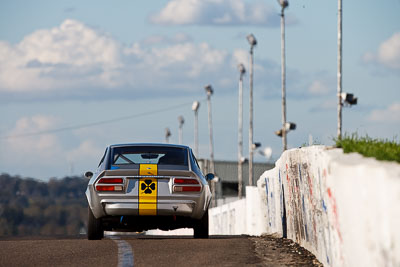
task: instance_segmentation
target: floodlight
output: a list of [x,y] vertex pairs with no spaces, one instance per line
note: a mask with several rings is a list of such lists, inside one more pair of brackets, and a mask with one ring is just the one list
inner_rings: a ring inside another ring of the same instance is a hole
[[178,119],[180,125],[182,126],[184,123],[184,117],[183,116],[179,116]]
[[342,93],[341,96],[343,102],[344,100],[344,104],[346,104],[350,106],[352,105],[356,105],[357,103],[358,98],[354,97],[354,94],[350,93]]
[[260,142],[256,142],[252,144],[252,149],[254,150],[260,147],[261,147],[261,143]]
[[246,71],[244,66],[242,63],[238,65],[238,68],[241,75],[245,74]]
[[282,137],[283,133],[282,129],[280,129],[274,132],[277,136]]
[[213,89],[211,85],[207,85],[206,87],[205,85],[205,89],[208,96],[211,96],[213,93]]
[[295,130],[296,128],[296,124],[291,122],[287,122],[285,125],[285,129],[287,133],[288,131],[292,130]]
[[197,112],[200,106],[200,102],[198,101],[194,101],[192,105],[192,110],[196,112]]
[[268,160],[271,158],[272,154],[272,148],[270,147],[265,147],[265,148],[259,151],[259,155],[260,154],[263,156]]
[[169,128],[165,128],[165,135],[166,137],[170,137],[171,136],[171,132]]
[[[287,133],[291,130],[295,130],[296,128],[296,124],[291,122],[286,122],[285,125],[285,132]],[[283,135],[283,129],[280,129],[274,132],[277,136],[282,137]]]
[[282,8],[286,8],[289,4],[288,0],[279,0],[279,4],[280,4]]
[[257,45],[257,41],[254,35],[253,34],[249,34],[248,36],[247,34],[247,39],[250,45],[253,46]]

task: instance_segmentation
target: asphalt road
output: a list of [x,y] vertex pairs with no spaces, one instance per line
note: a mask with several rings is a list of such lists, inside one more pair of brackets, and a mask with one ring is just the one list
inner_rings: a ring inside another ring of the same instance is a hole
[[99,241],[89,241],[85,239],[61,239],[55,240],[51,239],[33,240],[0,240],[0,266],[188,266],[192,267],[197,266],[319,266],[313,256],[298,246],[287,240],[268,237],[257,238],[244,236],[240,237],[212,237],[208,239],[194,239],[190,237],[172,237],[121,236],[117,237],[109,237]]

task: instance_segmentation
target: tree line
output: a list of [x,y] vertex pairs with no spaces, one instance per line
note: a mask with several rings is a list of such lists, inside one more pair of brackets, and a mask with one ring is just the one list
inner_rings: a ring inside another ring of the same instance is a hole
[[62,179],[51,179],[47,182],[40,181],[30,178],[22,178],[18,176],[11,176],[7,174],[0,174],[0,237],[15,236],[31,236],[78,235],[85,232],[87,221],[87,203],[85,192],[87,186],[88,180],[82,177],[66,177]]

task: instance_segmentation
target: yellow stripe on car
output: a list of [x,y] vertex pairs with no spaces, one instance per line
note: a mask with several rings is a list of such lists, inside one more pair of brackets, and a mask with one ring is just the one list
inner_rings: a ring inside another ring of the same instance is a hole
[[[157,202],[158,182],[157,178],[152,178],[141,178],[139,181],[139,196],[138,194],[139,202],[139,215],[157,215]],[[153,176],[158,174],[157,165],[155,164],[140,164],[139,174],[145,176]]]
[[158,186],[157,179],[155,178],[144,178],[139,181],[139,215],[157,215],[157,194]]
[[157,164],[140,164],[139,175],[157,175],[158,173]]

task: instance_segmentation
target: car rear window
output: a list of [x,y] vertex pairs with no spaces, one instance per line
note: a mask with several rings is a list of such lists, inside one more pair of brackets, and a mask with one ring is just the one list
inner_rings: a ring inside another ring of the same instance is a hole
[[116,147],[112,148],[111,159],[111,165],[115,165],[119,166],[124,165],[151,164],[168,165],[173,165],[188,166],[187,151],[185,148],[169,147],[163,147],[130,146],[126,147]]

